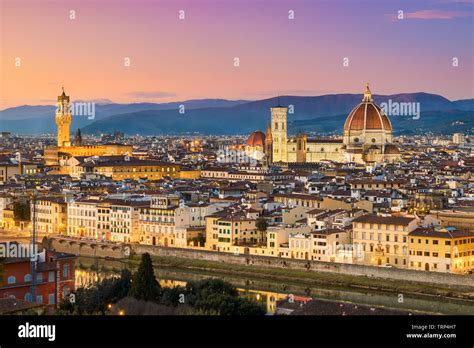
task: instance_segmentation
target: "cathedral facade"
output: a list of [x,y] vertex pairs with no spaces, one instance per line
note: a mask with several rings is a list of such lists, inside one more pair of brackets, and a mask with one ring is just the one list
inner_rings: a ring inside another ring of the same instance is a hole
[[[367,83],[363,99],[349,114],[344,125],[343,139],[310,138],[305,134],[299,134],[294,137],[289,137],[287,131],[287,118],[288,108],[280,106],[271,107],[271,120],[265,136],[265,142],[261,147],[265,153],[265,157],[268,164],[303,163],[312,163],[326,160],[338,162],[353,162],[363,164],[369,164],[395,162],[400,161],[400,153],[396,145],[392,144],[392,126],[388,116],[384,114],[381,108],[374,103],[371,92]],[[255,131],[249,138],[248,142],[258,134],[259,139],[263,139],[263,133]]]

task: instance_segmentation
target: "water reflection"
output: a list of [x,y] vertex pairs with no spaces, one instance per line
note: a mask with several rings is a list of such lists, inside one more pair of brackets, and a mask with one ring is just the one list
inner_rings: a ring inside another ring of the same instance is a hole
[[[415,296],[405,294],[401,303],[398,294],[386,292],[366,292],[351,289],[328,287],[318,284],[312,287],[306,287],[296,284],[292,284],[256,279],[246,279],[234,276],[219,275],[220,278],[234,285],[243,296],[256,300],[265,306],[269,315],[275,313],[277,301],[287,298],[291,294],[311,297],[315,299],[350,302],[356,304],[394,308],[424,313],[441,314],[474,314],[474,301],[452,299],[443,297]],[[127,268],[134,273],[136,266],[119,261],[82,258],[78,258],[76,266],[76,287],[83,287],[107,278],[119,276],[122,269]],[[195,281],[218,275],[197,273],[190,271],[155,268],[155,274],[161,286],[166,287],[185,286],[188,281]]]
[[[255,300],[265,306],[267,313],[272,314],[276,313],[276,302],[287,297],[289,294],[244,289],[242,288],[237,288],[237,289],[241,295],[247,298]],[[105,279],[119,276],[119,272],[113,271],[100,270],[100,271],[82,268],[77,267],[75,272],[76,288],[88,286],[101,281]],[[187,282],[182,280],[168,279],[158,279],[160,286],[166,288],[170,288],[180,286],[185,287]]]

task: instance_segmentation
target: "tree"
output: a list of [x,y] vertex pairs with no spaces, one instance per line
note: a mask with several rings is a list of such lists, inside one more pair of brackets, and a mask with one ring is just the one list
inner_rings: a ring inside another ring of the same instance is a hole
[[244,298],[240,298],[237,289],[231,284],[220,279],[205,279],[197,282],[189,282],[186,286],[186,296],[188,303],[200,313],[204,314],[223,315],[261,315],[265,314],[265,309],[257,303]]
[[20,221],[25,221],[30,220],[30,205],[28,201],[18,201],[13,203],[13,208],[15,220]]
[[75,293],[75,302],[71,303],[69,298],[65,298],[60,304],[60,309],[58,314],[106,314],[108,304],[114,303],[127,296],[131,285],[131,274],[129,270],[123,269],[119,278],[107,278],[95,284],[84,287],[78,288]]
[[133,276],[132,284],[128,295],[135,298],[139,300],[158,302],[160,298],[161,292],[161,287],[155,277],[151,258],[149,252],[142,255],[141,261],[139,267],[137,271]]
[[262,243],[266,243],[266,237],[265,233],[268,227],[268,224],[265,218],[261,217],[259,217],[256,221],[256,226],[257,230],[261,233],[261,237]]

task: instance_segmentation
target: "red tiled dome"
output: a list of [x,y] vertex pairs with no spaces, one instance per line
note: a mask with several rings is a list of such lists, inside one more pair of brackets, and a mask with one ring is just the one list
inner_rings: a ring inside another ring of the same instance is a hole
[[387,115],[384,114],[380,107],[373,102],[370,91],[367,86],[363,101],[354,108],[347,117],[344,127],[344,131],[358,131],[366,129],[369,130],[379,130],[392,131],[392,127]]
[[246,142],[247,145],[252,147],[261,146],[263,147],[265,143],[265,135],[263,132],[257,131],[253,131],[255,132],[251,133]]
[[390,144],[385,146],[385,150],[384,153],[387,154],[400,154],[400,152],[397,146]]

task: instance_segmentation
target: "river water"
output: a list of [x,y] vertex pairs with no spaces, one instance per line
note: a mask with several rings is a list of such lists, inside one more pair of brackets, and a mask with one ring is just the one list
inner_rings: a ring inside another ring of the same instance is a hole
[[[447,314],[467,314],[474,315],[474,301],[462,300],[433,296],[417,296],[403,295],[403,301],[400,301],[399,293],[369,292],[329,288],[325,288],[319,284],[315,287],[302,287],[263,280],[243,278],[216,274],[216,276],[232,284],[238,289],[242,296],[251,297],[265,305],[268,315],[276,312],[276,302],[291,295],[298,296],[308,296],[314,299],[321,299],[350,302],[356,304],[361,304],[408,310],[414,313]],[[79,257],[76,262],[76,288],[97,282],[108,277],[118,276],[122,268],[127,268],[133,272],[136,266],[132,266],[128,263],[119,261],[94,258]],[[188,281],[209,278],[209,275],[198,274],[191,271],[160,269],[155,267],[155,274],[162,287],[184,286]]]

